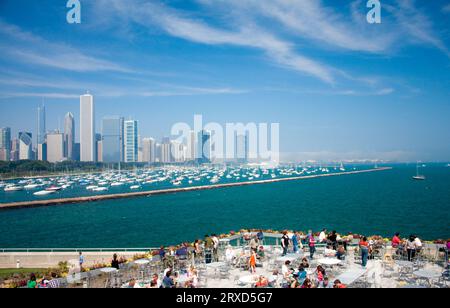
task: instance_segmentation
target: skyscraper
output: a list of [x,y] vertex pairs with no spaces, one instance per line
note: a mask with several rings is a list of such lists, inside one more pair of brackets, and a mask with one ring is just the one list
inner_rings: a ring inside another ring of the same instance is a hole
[[69,160],[74,160],[74,154],[75,130],[75,123],[73,114],[69,112],[69,113],[66,114],[64,124],[64,156]]
[[197,144],[198,145],[196,154],[198,163],[203,164],[211,163],[212,148],[211,145],[211,132],[203,130],[198,133]]
[[238,163],[247,163],[248,161],[249,155],[249,151],[248,136],[246,135],[237,135],[236,137],[235,152],[235,158]]
[[64,139],[65,135],[57,131],[58,132],[48,133],[47,136],[47,161],[53,163],[55,163],[63,161],[65,156],[64,155]]
[[19,160],[31,160],[33,159],[32,138],[32,134],[28,132],[19,132]]
[[11,129],[8,127],[4,128],[0,128],[0,161],[9,161],[10,159],[11,145]]
[[13,139],[11,142],[11,149],[10,160],[13,161],[18,161],[19,159],[20,146],[20,142],[19,139]]
[[144,138],[142,141],[142,161],[146,163],[154,163],[156,160],[156,147],[155,140],[151,138]]
[[194,161],[195,161],[196,157],[196,135],[194,131],[190,131],[187,142],[187,160]]
[[123,141],[124,123],[124,119],[119,117],[105,117],[102,121],[102,161],[106,163],[114,163],[123,161],[124,142]]
[[173,161],[172,148],[172,144],[170,138],[166,137],[162,139],[161,147],[160,152],[161,150],[160,161],[162,163],[172,163]]
[[83,162],[94,162],[96,159],[95,146],[96,148],[95,131],[95,117],[94,100],[93,96],[89,94],[85,94],[80,97],[80,160]]
[[46,110],[44,105],[42,103],[42,105],[38,107],[37,112],[38,110],[38,118],[37,137],[37,144],[41,144],[45,143],[46,131]]
[[124,121],[124,136],[125,162],[132,163],[138,161],[138,122],[134,120]]

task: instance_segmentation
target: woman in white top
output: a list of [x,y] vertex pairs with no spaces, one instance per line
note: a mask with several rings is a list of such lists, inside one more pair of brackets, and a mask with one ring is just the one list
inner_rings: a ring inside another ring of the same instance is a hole
[[405,247],[407,253],[408,261],[410,262],[415,258],[417,246],[416,245],[416,241],[415,243],[416,237],[412,235],[411,235],[407,241]]

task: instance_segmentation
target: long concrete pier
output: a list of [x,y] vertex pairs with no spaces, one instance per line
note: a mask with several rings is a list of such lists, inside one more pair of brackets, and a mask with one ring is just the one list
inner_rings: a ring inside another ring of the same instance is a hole
[[245,186],[267,184],[280,182],[304,180],[318,178],[361,174],[391,170],[394,168],[388,167],[381,168],[335,173],[284,178],[245,182],[231,183],[200,186],[168,189],[151,191],[146,191],[130,193],[103,195],[71,198],[55,199],[9,203],[0,203],[0,210],[27,208],[72,204],[94,202],[99,201],[119,199],[126,199],[140,197],[146,197],[160,195],[188,192],[225,188]]

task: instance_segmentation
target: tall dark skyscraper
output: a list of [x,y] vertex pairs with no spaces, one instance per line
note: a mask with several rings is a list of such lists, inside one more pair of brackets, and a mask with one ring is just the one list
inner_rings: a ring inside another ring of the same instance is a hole
[[46,110],[44,105],[42,103],[42,105],[38,107],[37,112],[38,110],[38,118],[37,137],[37,144],[41,144],[45,143],[46,127]]
[[64,126],[64,156],[69,160],[74,160],[74,154],[75,132],[75,124],[74,117],[72,113],[67,113],[65,117]]

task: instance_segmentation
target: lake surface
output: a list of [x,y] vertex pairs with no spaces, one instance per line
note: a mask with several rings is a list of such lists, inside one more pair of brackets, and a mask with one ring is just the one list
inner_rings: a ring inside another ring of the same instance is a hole
[[351,232],[369,235],[379,234],[389,236],[398,231],[405,236],[413,233],[424,239],[450,238],[450,168],[439,165],[429,165],[421,170],[427,177],[427,181],[412,181],[416,171],[415,165],[396,165],[393,170],[379,172],[249,186],[130,199],[47,207],[0,211],[0,248],[129,248],[154,247],[191,241],[211,233],[226,233],[246,228],[314,230],[318,231],[323,228],[335,229],[343,233]]

